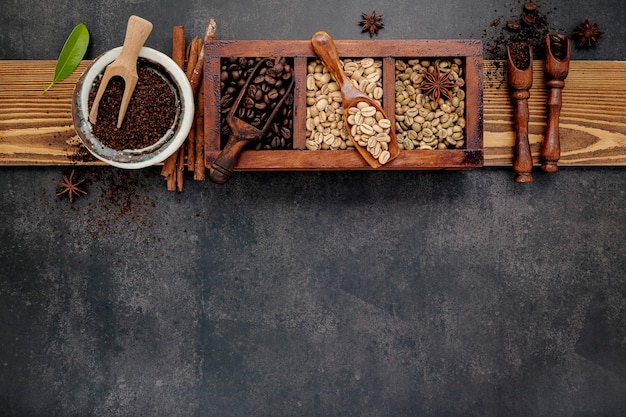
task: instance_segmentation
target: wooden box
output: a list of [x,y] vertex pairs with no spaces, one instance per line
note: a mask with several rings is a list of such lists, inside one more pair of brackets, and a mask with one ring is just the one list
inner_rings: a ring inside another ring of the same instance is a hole
[[[293,59],[293,75],[295,79],[293,113],[293,149],[244,150],[239,157],[235,170],[339,170],[372,169],[362,158],[356,150],[308,150],[305,145],[306,137],[306,86],[307,66],[310,60],[318,58],[308,40],[238,40],[207,42],[205,46],[205,166],[210,166],[220,152],[220,102],[221,98],[220,73],[222,59],[231,57],[246,58],[283,56]],[[397,169],[401,170],[424,169],[465,169],[483,166],[483,71],[482,42],[476,40],[335,40],[340,58],[375,58],[383,61],[383,107],[394,126],[395,100],[395,59],[438,58],[460,58],[464,60],[465,100],[465,146],[461,149],[423,150],[402,150],[397,158],[378,169]]]

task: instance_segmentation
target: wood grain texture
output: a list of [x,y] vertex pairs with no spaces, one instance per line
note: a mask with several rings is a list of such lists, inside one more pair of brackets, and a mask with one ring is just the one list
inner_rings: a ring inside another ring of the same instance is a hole
[[[71,123],[71,97],[75,81],[90,62],[85,60],[70,77],[54,86],[47,94],[41,94],[54,75],[55,60],[0,61],[0,165],[41,165],[102,164],[98,162],[84,162],[79,155],[82,147]],[[563,92],[563,103],[560,120],[561,148],[560,166],[626,166],[626,61],[572,61]],[[508,90],[505,61],[484,61],[484,166],[511,166],[515,135],[513,129],[513,109]],[[542,61],[535,61],[533,68],[534,79],[529,102],[530,115],[529,136],[534,163],[538,165],[540,149],[546,123],[546,92]]]
[[[558,165],[583,166],[626,166],[626,61],[572,61],[562,94],[563,102],[560,119],[561,155]],[[504,61],[485,61],[484,72],[484,132],[485,166],[510,166],[512,161],[512,151],[515,141],[513,107],[508,90],[506,75],[506,65]],[[530,114],[529,127],[529,138],[534,165],[538,165],[540,152],[546,125],[546,92],[543,61],[534,61],[533,66],[533,85],[530,90],[529,107]]]
[[52,80],[56,63],[53,59],[44,61],[0,61],[0,165],[64,165],[76,163],[82,144],[72,124],[71,109],[71,98],[75,83],[90,61],[83,61],[74,73],[64,80],[58,83],[44,95],[45,85]]

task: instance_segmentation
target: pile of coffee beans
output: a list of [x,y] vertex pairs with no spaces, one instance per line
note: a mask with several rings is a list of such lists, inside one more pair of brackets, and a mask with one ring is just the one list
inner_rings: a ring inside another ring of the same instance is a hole
[[[310,61],[307,66],[306,91],[306,148],[310,150],[337,150],[354,149],[354,145],[348,135],[343,117],[342,97],[339,85],[323,62],[316,59]],[[341,60],[342,67],[346,75],[354,86],[369,96],[379,104],[381,104],[383,95],[382,80],[382,60],[370,58],[355,59],[347,58]]]
[[[284,96],[293,77],[293,60],[282,57],[268,58],[254,71],[262,58],[231,57],[222,59],[220,78],[221,97],[220,101],[221,113],[221,143],[224,147],[231,132],[226,119],[242,89],[252,74],[253,78],[235,111],[234,116],[259,129],[263,129],[275,107]],[[267,133],[260,141],[249,145],[257,149],[293,148],[293,90],[288,95],[281,109],[271,124]]]
[[367,150],[373,158],[377,159],[381,164],[385,164],[390,159],[389,145],[391,138],[390,133],[391,125],[391,121],[384,116],[382,112],[365,102],[360,102],[355,106],[348,108],[348,118],[347,123],[354,141]]
[[[397,59],[395,65],[395,131],[400,150],[411,150],[415,149],[432,150],[460,149],[465,146],[464,131],[466,123],[465,115],[464,64],[460,58],[448,59],[419,59]],[[435,73],[436,71],[448,74],[449,80],[454,81],[454,87],[449,89],[451,99],[441,95],[436,102],[431,95],[424,94],[425,73]]]

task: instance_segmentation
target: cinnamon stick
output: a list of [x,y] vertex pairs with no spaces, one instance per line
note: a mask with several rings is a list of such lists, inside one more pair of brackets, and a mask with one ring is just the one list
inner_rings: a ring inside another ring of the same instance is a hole
[[210,18],[206,28],[203,41],[199,45],[199,49],[198,60],[190,81],[194,93],[199,89],[196,112],[195,125],[195,149],[194,180],[206,180],[206,168],[204,158],[204,73],[204,44],[214,39],[217,28],[217,23],[215,19]]
[[184,26],[174,26],[172,35],[173,39],[172,52],[172,59],[180,68],[184,68],[185,60],[185,41]]
[[[204,48],[202,43],[200,50],[198,54],[198,60],[193,72],[190,82],[192,90],[195,94],[199,86],[201,77],[203,73],[204,57]],[[203,43],[210,41],[214,39],[217,28],[217,23],[215,19],[211,18],[208,23],[205,32]]]
[[[164,162],[161,173],[167,179],[167,189],[171,191],[177,190],[182,193],[184,168],[186,156],[188,170],[194,171],[194,180],[205,180],[204,145],[204,95],[202,90],[204,61],[204,42],[214,39],[217,27],[216,19],[211,18],[208,23],[203,40],[196,37],[190,42],[188,50],[185,48],[184,31],[184,26],[175,26],[173,32],[173,44],[172,57],[176,56],[175,62],[183,68],[192,88],[192,93],[197,99],[196,112],[192,126],[184,145]],[[185,55],[187,63],[186,70],[184,66]],[[182,64],[179,60],[182,55]],[[200,87],[201,93],[197,94]]]
[[189,81],[191,79],[198,60],[198,44],[196,41],[199,37],[194,37],[190,43],[189,56],[188,54],[187,62],[186,75]]
[[176,173],[176,187],[179,192],[182,192],[183,186],[183,176],[184,170],[185,154],[180,147],[177,153],[178,157]]
[[[186,46],[185,48],[184,26],[174,26],[172,34],[172,58],[177,65],[181,68],[184,68]],[[164,176],[167,182],[167,188],[170,192],[176,190],[177,186],[177,181],[176,168],[180,150],[179,150],[167,158],[162,167],[161,171],[161,175]]]

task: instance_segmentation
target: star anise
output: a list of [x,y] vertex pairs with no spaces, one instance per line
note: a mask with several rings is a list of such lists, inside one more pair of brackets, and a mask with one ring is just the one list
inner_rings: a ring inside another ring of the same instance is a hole
[[452,94],[450,90],[456,86],[456,82],[450,79],[451,75],[451,70],[443,73],[439,70],[439,66],[435,64],[435,69],[433,73],[427,71],[423,71],[424,79],[420,87],[424,94],[430,95],[433,101],[437,102],[442,95],[451,100],[452,98]]
[[383,28],[384,24],[381,22],[383,15],[376,15],[375,9],[369,16],[367,13],[362,13],[361,15],[363,19],[360,23],[362,27],[361,33],[362,32],[368,31],[371,38],[374,34],[378,34],[379,29]]
[[590,47],[594,46],[598,44],[599,38],[605,33],[598,30],[598,23],[591,24],[587,18],[584,23],[576,28],[573,34],[574,39],[576,39],[579,47]]
[[63,175],[63,181],[55,181],[56,184],[62,188],[56,193],[57,197],[66,193],[71,203],[73,203],[74,196],[86,195],[88,193],[79,187],[86,179],[75,179],[74,176],[75,172],[73,169],[70,176]]

